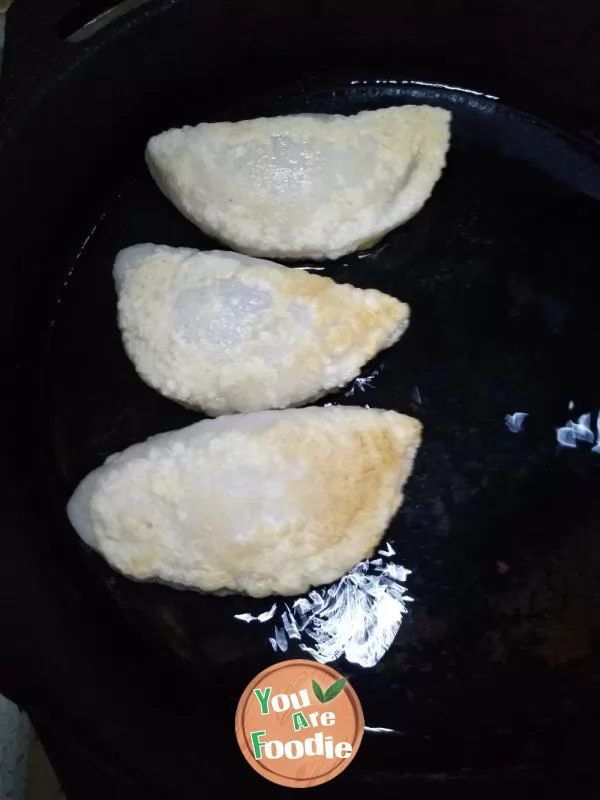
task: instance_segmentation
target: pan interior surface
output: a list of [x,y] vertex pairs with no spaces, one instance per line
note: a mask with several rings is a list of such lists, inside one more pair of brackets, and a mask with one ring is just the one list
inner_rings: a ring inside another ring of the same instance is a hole
[[[600,164],[591,153],[550,126],[511,109],[495,98],[452,88],[389,79],[299,90],[257,99],[223,112],[223,119],[300,112],[343,113],[414,102],[445,106],[453,112],[453,138],[446,171],[421,213],[369,250],[318,267],[337,281],[388,292],[411,305],[412,324],[400,343],[365,367],[361,380],[320,402],[390,408],[421,419],[425,438],[402,507],[386,536],[396,554],[388,559],[411,572],[405,579],[407,609],[393,643],[369,666],[341,658],[333,664],[347,675],[363,703],[367,726],[381,730],[362,744],[368,764],[385,766],[393,756],[399,770],[414,774],[484,774],[543,769],[566,751],[582,758],[600,707],[600,624],[599,453],[595,452],[600,396],[597,366],[600,362],[599,270]],[[46,346],[45,390],[50,399],[48,445],[63,491],[49,512],[65,536],[70,536],[62,503],[79,480],[111,454],[153,434],[196,422],[200,416],[168,401],[142,383],[124,352],[117,327],[112,265],[117,250],[142,241],[207,249],[219,246],[183,218],[160,193],[143,167],[141,153],[92,231],[82,232],[76,258],[67,266]],[[299,644],[315,645],[314,638],[281,636],[276,653],[277,631],[297,598],[254,600],[238,596],[216,597],[129,581],[81,545],[80,566],[101,583],[134,629],[162,644],[181,663],[182,679],[193,685],[200,675],[237,697],[250,677],[277,659],[306,656]]]

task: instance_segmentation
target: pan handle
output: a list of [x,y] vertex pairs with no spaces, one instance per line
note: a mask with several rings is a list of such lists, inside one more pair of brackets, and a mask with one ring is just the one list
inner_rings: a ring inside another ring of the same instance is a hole
[[7,96],[25,98],[47,75],[50,70],[57,71],[82,57],[86,51],[92,50],[103,37],[112,35],[116,24],[125,17],[132,21],[158,8],[174,5],[182,0],[14,0],[6,14],[6,38],[1,89],[5,89]]

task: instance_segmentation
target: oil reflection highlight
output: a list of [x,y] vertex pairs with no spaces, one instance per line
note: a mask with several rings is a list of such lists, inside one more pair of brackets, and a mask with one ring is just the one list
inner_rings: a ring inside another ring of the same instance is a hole
[[276,611],[276,605],[256,617],[249,614],[238,614],[235,618],[245,622],[264,622],[279,616],[268,642],[275,652],[287,652],[291,643],[296,643],[299,648],[321,663],[329,663],[343,656],[349,661],[366,668],[376,666],[394,641],[407,610],[407,604],[413,602],[404,584],[411,571],[389,559],[396,554],[391,544],[387,543],[385,547],[379,550],[376,558],[361,562],[337,582],[326,588],[312,590],[305,596],[299,598],[290,606],[287,602]]

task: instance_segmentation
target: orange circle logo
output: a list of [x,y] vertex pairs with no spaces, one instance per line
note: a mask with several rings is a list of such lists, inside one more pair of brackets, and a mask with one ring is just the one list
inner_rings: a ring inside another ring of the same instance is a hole
[[360,702],[355,692],[343,677],[330,667],[308,660],[298,659],[280,663],[265,670],[254,678],[243,693],[236,711],[236,736],[244,757],[256,771],[272,782],[289,787],[311,787],[327,782],[344,770],[355,756],[364,734],[364,718]]

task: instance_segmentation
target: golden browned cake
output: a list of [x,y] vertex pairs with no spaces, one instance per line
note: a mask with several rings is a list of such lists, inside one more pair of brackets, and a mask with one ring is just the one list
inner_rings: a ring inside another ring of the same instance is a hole
[[118,294],[118,318],[125,347],[143,380],[166,396],[213,416],[225,413],[255,411],[303,404],[336,390],[355,378],[368,360],[397,341],[409,323],[409,306],[374,289],[364,290],[301,270],[225,251],[200,252],[193,250],[152,245],[137,245],[120,252],[115,264],[115,276]]
[[390,411],[349,407],[312,408],[264,412],[205,420],[181,430],[158,435],[113,457],[83,480],[68,503],[68,516],[80,536],[120,571],[135,578],[157,580],[213,592],[226,590],[260,597],[272,594],[292,595],[304,592],[311,586],[332,582],[373,552],[403,500],[403,487],[409,476],[420,441],[421,425],[415,419]]
[[169,130],[149,139],[146,156],[151,173],[166,196],[196,225],[232,248],[251,255],[278,258],[332,259],[369,246],[418,212],[429,197],[443,169],[450,140],[450,111],[430,106],[404,106],[361,112],[355,115],[296,115],[257,119],[234,123],[203,123],[195,127]]

